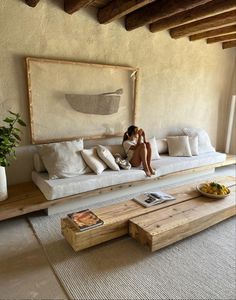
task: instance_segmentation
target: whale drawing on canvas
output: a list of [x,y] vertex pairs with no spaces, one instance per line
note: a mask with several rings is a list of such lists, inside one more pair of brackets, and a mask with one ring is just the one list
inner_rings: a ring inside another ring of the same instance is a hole
[[77,111],[83,113],[88,114],[105,115],[109,115],[117,113],[119,109],[120,99],[120,98],[123,93],[123,89],[118,89],[117,91],[94,95],[71,94],[65,94],[66,99],[72,108]]

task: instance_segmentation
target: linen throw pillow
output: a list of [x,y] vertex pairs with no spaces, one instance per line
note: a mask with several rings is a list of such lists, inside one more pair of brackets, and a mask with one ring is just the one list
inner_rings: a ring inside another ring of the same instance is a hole
[[117,163],[116,162],[114,157],[109,150],[105,147],[101,145],[98,145],[97,148],[97,153],[98,155],[105,164],[111,169],[115,171],[119,171],[120,169]]
[[199,155],[198,142],[198,136],[192,136],[194,137],[189,137],[189,142],[192,156],[196,156]]
[[97,148],[97,153],[100,159],[105,162],[106,165],[111,169],[117,171],[121,170],[120,169],[118,165],[115,160],[115,159],[110,151],[105,147],[101,145],[98,145]]
[[40,153],[35,153],[33,157],[34,168],[38,173],[43,172],[47,172],[47,170],[39,154]]
[[189,157],[192,156],[190,147],[189,142],[189,137],[187,136],[169,136],[168,135],[167,140],[169,155],[172,156],[185,156]]
[[208,134],[204,129],[198,128],[183,128],[183,130],[184,134],[185,134],[192,137],[194,136],[198,136],[198,144],[199,154],[210,152],[215,152],[215,148],[211,145],[211,142]]
[[152,150],[152,160],[155,160],[160,159],[160,155],[159,155],[157,146],[156,139],[155,137],[152,138],[147,141],[151,144],[150,145]]
[[38,151],[41,158],[49,174],[49,178],[52,179],[72,177],[91,172],[91,171],[85,163],[82,158],[80,152],[83,148],[83,140],[82,139],[78,140],[48,144],[37,146]]
[[107,167],[107,166],[98,156],[97,152],[96,147],[89,149],[85,149],[81,151],[82,156],[88,166],[97,174],[101,174]]
[[168,148],[167,139],[165,138],[161,139],[156,139],[157,149],[159,154],[169,153],[168,152]]

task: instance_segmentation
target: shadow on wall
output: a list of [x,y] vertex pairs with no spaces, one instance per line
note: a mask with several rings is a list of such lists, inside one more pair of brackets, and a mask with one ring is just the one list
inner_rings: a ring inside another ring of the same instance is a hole
[[[64,0],[50,0],[51,4],[52,3],[59,8],[64,10]],[[24,3],[25,3],[25,0],[19,0]],[[27,7],[31,8],[30,6]],[[33,8],[35,9],[36,8],[32,7]]]
[[[83,8],[83,12],[85,13],[85,16],[93,19],[97,22],[98,25],[104,27],[108,25],[104,24],[101,24],[99,23],[97,18],[98,8],[96,7],[88,6],[90,7]],[[118,18],[120,19],[115,20],[116,24],[119,24],[124,30],[125,28],[125,24],[124,17],[122,18]],[[80,11],[76,12],[79,13],[79,12]],[[74,14],[76,14],[75,12]]]
[[53,3],[53,5],[57,6],[59,8],[64,10],[64,0],[50,0],[51,3]]
[[[236,94],[236,58],[235,60],[234,66],[235,68],[231,71],[233,72],[229,78],[231,78],[231,82],[229,79],[227,90],[229,91],[227,99],[221,97],[218,108],[218,112],[217,141],[217,150],[220,151],[225,152],[227,136],[229,117],[230,119],[230,115],[232,96]],[[232,130],[230,148],[229,153],[232,154],[236,154],[236,150],[235,131],[236,131],[235,126],[235,111],[234,113],[234,122]],[[221,125],[224,124],[224,126]]]
[[16,184],[20,182],[26,182],[31,181],[31,175],[33,168],[33,155],[36,151],[36,146],[32,145],[28,146],[18,147],[16,150],[16,160],[13,160],[10,166],[6,168],[6,170],[8,185]]
[[[30,144],[30,129],[29,120],[28,103],[27,82],[26,66],[25,59],[27,57],[14,54],[12,57],[13,59],[13,67],[12,78],[15,82],[15,86],[18,94],[19,99],[14,99],[14,102],[20,103],[19,104],[20,111],[19,112],[22,116],[23,120],[27,123],[27,127],[23,129],[23,133],[21,145],[28,144]],[[12,110],[14,111],[16,110],[13,106]]]
[[[225,106],[225,100],[222,96],[219,101],[218,110],[217,124],[216,133],[217,131],[216,138],[216,147],[217,151],[225,152],[225,147],[227,131],[227,125],[226,127],[228,116],[228,110],[229,105],[227,101],[227,106]],[[222,125],[225,124],[225,126]]]

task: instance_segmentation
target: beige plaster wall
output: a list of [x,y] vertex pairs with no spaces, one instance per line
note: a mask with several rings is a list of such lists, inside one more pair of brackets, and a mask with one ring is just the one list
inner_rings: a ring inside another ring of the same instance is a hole
[[[235,56],[235,49],[222,50],[221,44],[208,45],[203,41],[189,42],[187,38],[176,40],[171,39],[167,31],[156,34],[151,34],[146,27],[128,33],[124,28],[122,20],[106,25],[99,25],[96,19],[96,9],[91,8],[85,9],[70,16],[63,11],[63,1],[42,0],[35,9],[25,5],[23,0],[0,0],[0,7],[0,64],[1,68],[0,77],[0,120],[5,116],[8,109],[21,113],[28,122],[28,111],[24,59],[28,56],[75,60],[85,62],[125,65],[140,68],[140,74],[137,124],[145,129],[148,136],[164,137],[175,129],[184,126],[193,126],[205,128],[210,136],[213,144],[219,150],[224,150],[227,121],[227,104],[230,98]],[[30,179],[31,157],[18,155],[18,159],[8,170],[8,178],[10,184]],[[29,126],[24,132],[21,153],[30,143]]]
[[[232,132],[230,147],[230,151],[229,152],[236,155],[236,108],[235,106],[234,113],[233,125]],[[234,75],[232,79],[232,85],[231,92],[229,96],[229,103],[228,107],[229,107],[227,116],[229,116],[230,112],[230,105],[232,100],[232,95],[236,95],[236,58],[235,60],[235,67],[234,65],[235,70]]]

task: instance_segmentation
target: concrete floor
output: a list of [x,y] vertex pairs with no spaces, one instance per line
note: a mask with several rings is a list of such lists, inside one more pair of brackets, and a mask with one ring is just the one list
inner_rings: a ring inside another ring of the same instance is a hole
[[[26,218],[24,216],[0,222],[0,299],[69,299],[56,277],[39,242],[36,237]],[[215,175],[227,175],[236,176],[235,165],[217,169]]]

